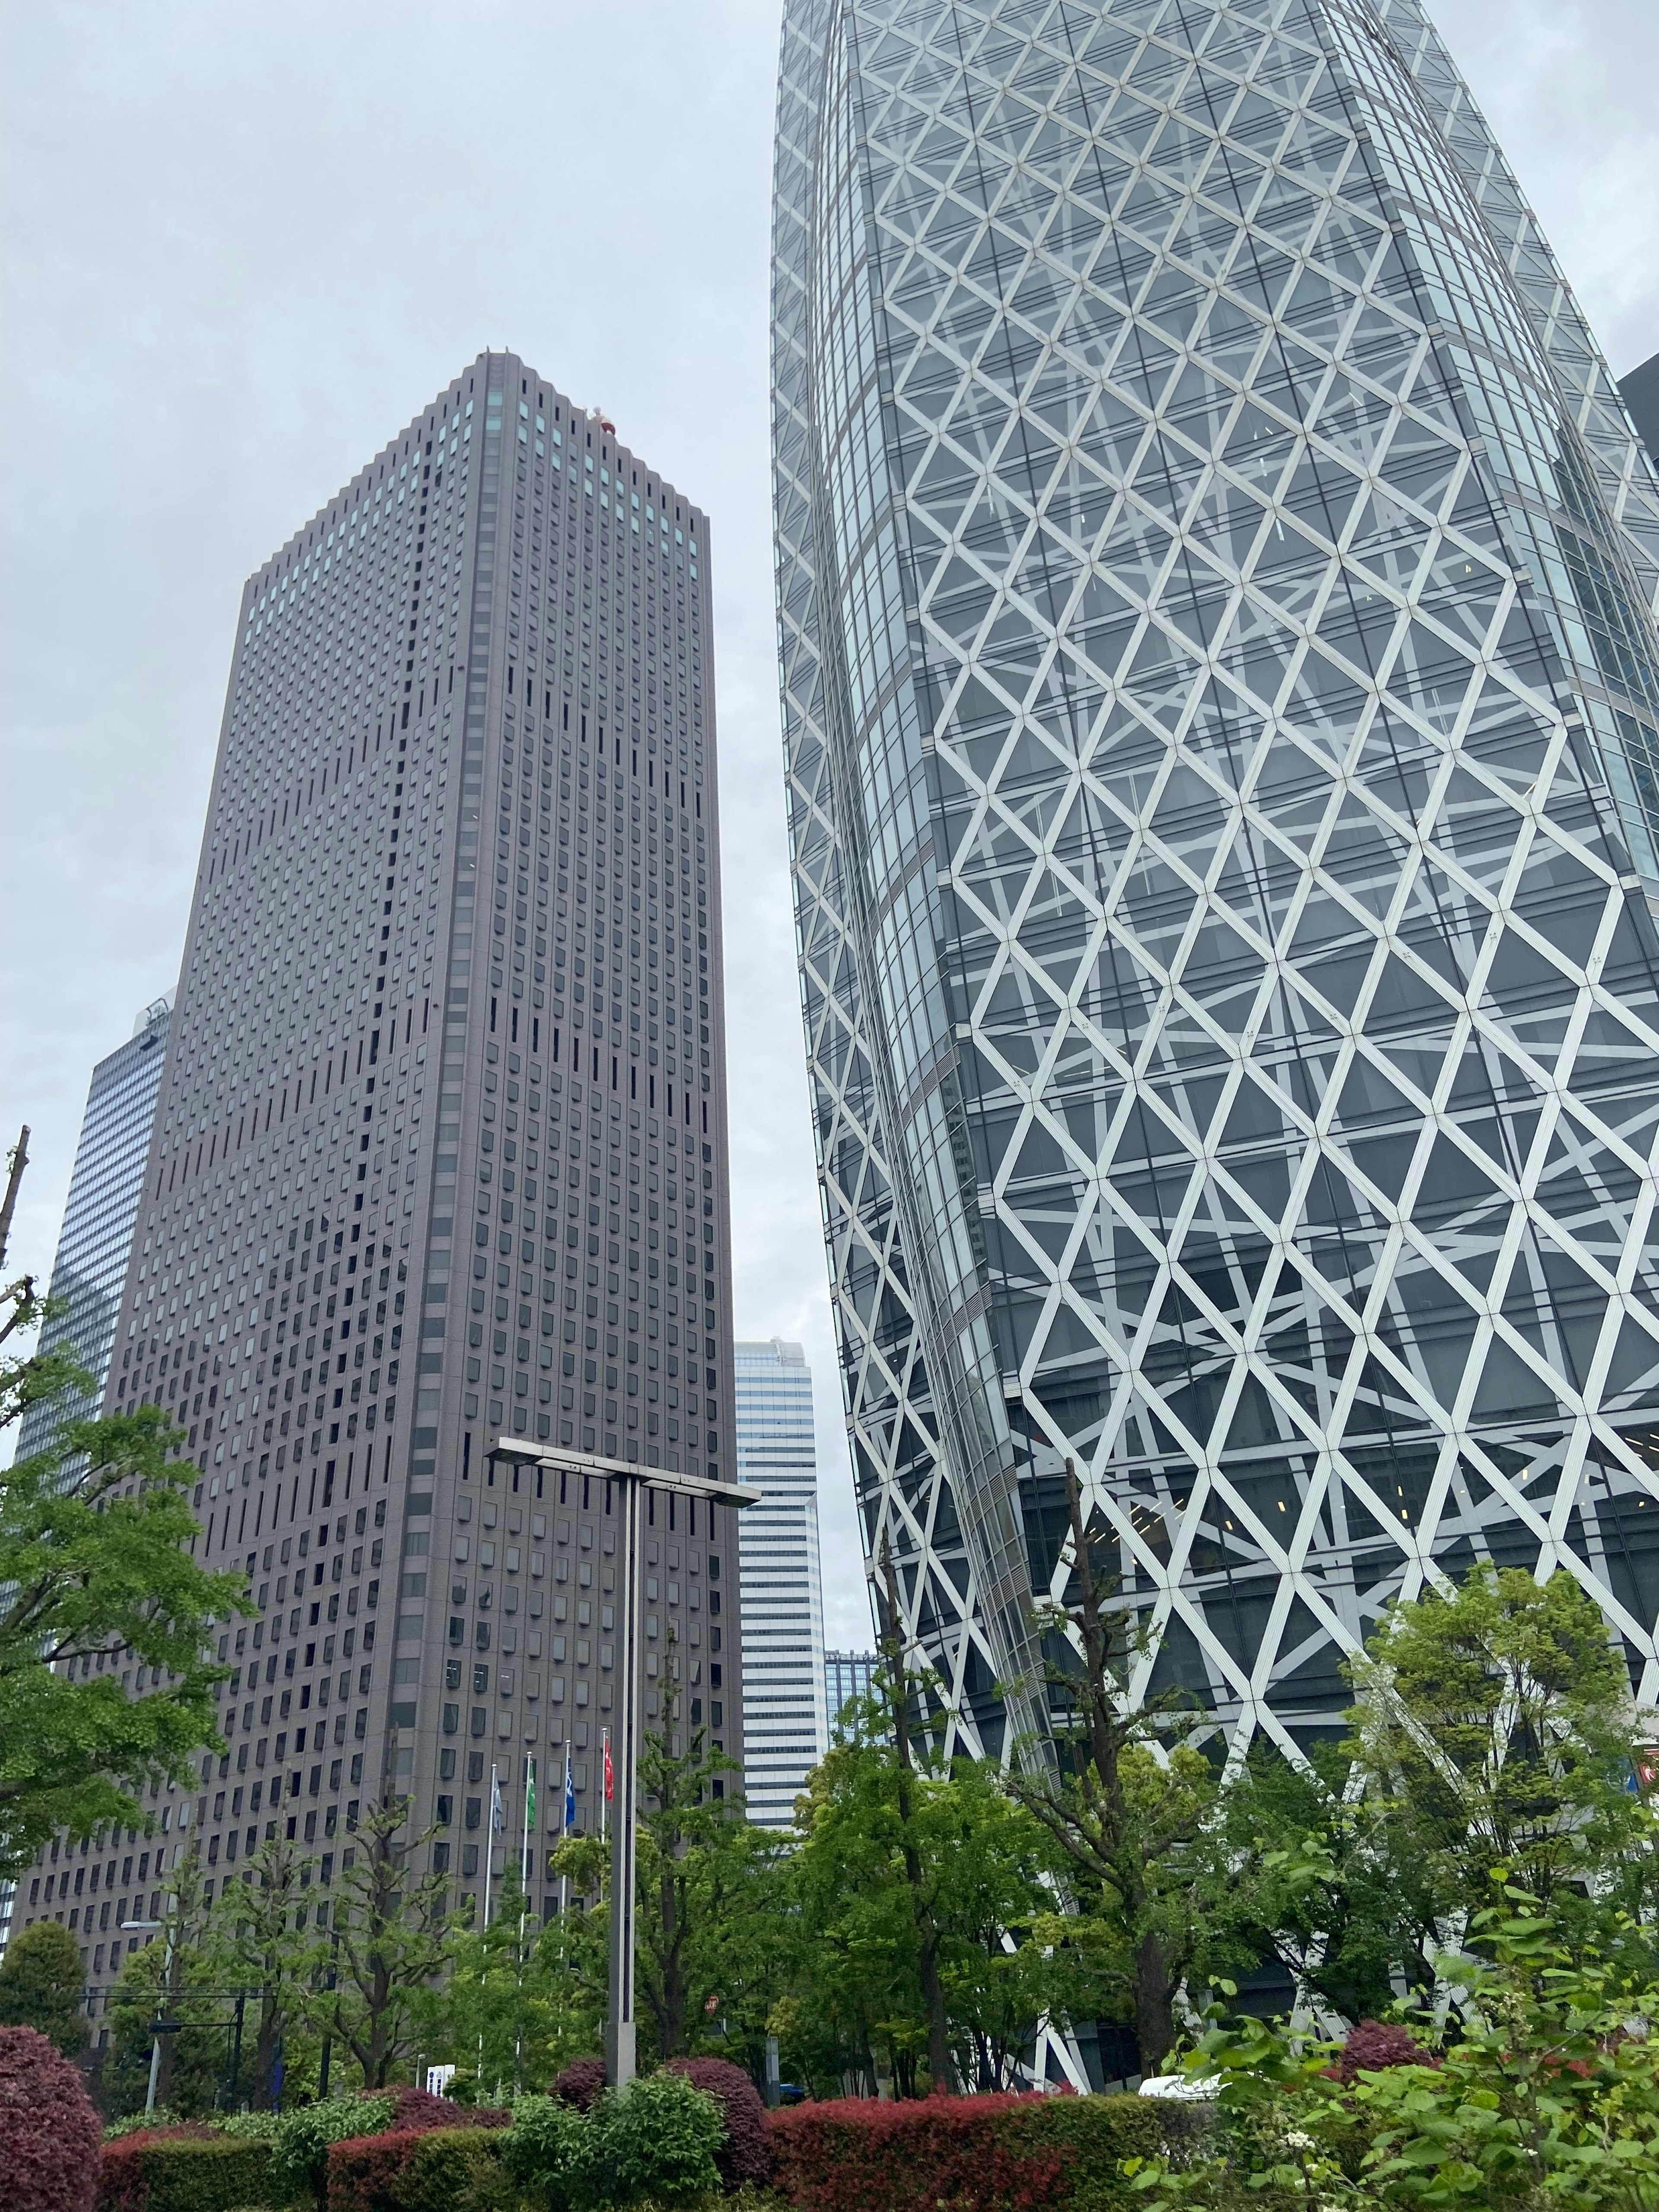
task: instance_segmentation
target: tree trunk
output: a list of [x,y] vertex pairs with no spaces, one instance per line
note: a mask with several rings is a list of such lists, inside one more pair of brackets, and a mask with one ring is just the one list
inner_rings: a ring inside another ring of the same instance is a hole
[[886,1589],[888,1660],[892,1676],[896,1794],[905,1870],[918,1937],[918,1967],[927,2023],[929,2068],[933,2094],[955,2094],[957,2084],[949,2040],[945,2002],[937,1961],[938,1931],[912,1830],[914,1810],[907,1689],[903,1668],[897,1589],[890,1547],[884,1547],[883,1561]]
[[254,2065],[255,2087],[254,2102],[258,2108],[269,2106],[274,2068],[281,2039],[281,2025],[275,2005],[268,1996],[262,2003],[256,2038]]
[[1157,1934],[1149,1930],[1141,1936],[1135,1950],[1135,2025],[1143,2071],[1150,2075],[1158,2073],[1176,2039],[1173,2006],[1174,1991],[1164,1946]]
[[686,1993],[680,1957],[680,1922],[672,1861],[665,1861],[661,1878],[660,1905],[663,1933],[661,2055],[664,2059],[684,2053],[686,2033]]

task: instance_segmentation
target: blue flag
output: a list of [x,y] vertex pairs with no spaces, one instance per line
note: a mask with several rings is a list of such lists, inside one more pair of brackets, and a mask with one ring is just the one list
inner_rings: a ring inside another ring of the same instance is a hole
[[567,1744],[564,1795],[564,1826],[567,1832],[574,1827],[576,1811],[574,1786],[571,1761],[570,1747]]

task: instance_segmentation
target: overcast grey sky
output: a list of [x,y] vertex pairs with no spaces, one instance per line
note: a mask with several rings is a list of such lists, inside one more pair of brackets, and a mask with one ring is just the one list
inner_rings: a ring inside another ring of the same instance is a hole
[[[778,760],[768,501],[767,249],[776,0],[610,0],[604,7],[495,0],[437,8],[427,0],[70,5],[9,0],[0,10],[0,647],[5,912],[0,936],[0,1127],[35,1132],[15,1261],[49,1267],[91,1065],[129,1035],[134,1013],[176,975],[242,580],[482,348],[512,346],[580,403],[601,403],[628,441],[705,504],[713,517],[738,1334],[803,1340],[817,1374],[830,1638],[869,1640],[830,1326],[800,1041]],[[1659,349],[1659,4],[1647,0],[1443,0],[1437,15],[1583,299],[1617,374]]]

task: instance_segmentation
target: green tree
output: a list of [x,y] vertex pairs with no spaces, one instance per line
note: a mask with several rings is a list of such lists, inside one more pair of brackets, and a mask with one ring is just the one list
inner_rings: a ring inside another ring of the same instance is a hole
[[1351,1761],[1342,1745],[1329,1741],[1313,1747],[1304,1765],[1292,1764],[1276,1746],[1259,1737],[1222,1802],[1223,1832],[1237,1877],[1231,1893],[1232,1924],[1245,1954],[1274,1956],[1293,1982],[1300,2005],[1351,2021],[1382,2014],[1394,2001],[1396,1980],[1423,1983],[1422,1932],[1433,1925],[1438,1904],[1426,1868],[1393,1856],[1394,1833],[1376,1802],[1344,1796]]
[[[903,2096],[929,2086],[1005,2086],[1040,2016],[1054,2008],[1056,1983],[1047,1941],[1031,1941],[1033,1926],[1052,1917],[1054,1901],[1042,1880],[1048,1852],[1039,1827],[1004,1795],[991,1768],[963,1758],[948,1767],[930,1750],[919,1758],[884,1659],[872,1697],[811,1777],[796,1815],[804,1834],[787,1875],[798,1944],[792,1993],[778,2016],[794,2063],[825,2084],[848,2078],[871,2091],[886,2073]],[[937,1977],[937,2012],[923,1972],[927,1960]]]
[[488,1927],[463,1927],[454,1935],[452,1971],[431,2004],[430,2047],[443,2051],[476,2076],[479,2094],[493,2098],[496,2082],[517,2090],[549,2081],[563,2060],[559,2035],[559,2009],[552,1979],[553,1954],[543,1949],[538,1918],[531,1912],[514,1854],[492,1901],[492,1918]]
[[548,1880],[562,1883],[566,1903],[550,1920],[538,1939],[538,1962],[548,1980],[550,2046],[547,2080],[574,2058],[593,2057],[603,2051],[608,2000],[609,1924],[609,1846],[593,1835],[574,1834],[562,1839],[547,1853]]
[[157,2020],[171,2024],[160,2036],[155,2100],[159,2108],[191,2117],[211,2110],[218,2100],[228,2065],[228,2013],[208,1934],[210,1914],[198,1859],[193,1846],[186,1850],[165,1882],[162,1925],[149,1943],[130,1953],[109,1995],[112,2045],[102,2075],[105,2093],[117,2113],[142,2111],[145,2106]]
[[[191,1753],[217,1741],[213,1688],[226,1671],[209,1662],[210,1630],[246,1596],[240,1577],[205,1573],[191,1557],[197,1528],[187,1492],[198,1470],[168,1455],[182,1439],[154,1407],[100,1419],[69,1419],[48,1448],[12,1465],[0,1490],[0,1879],[17,1873],[55,1832],[77,1841],[106,1822],[143,1826],[139,1791],[159,1780],[185,1781]],[[61,1349],[24,1354],[12,1348],[49,1313],[27,1275],[0,1290],[0,1431],[14,1425],[28,1406],[92,1386]],[[8,1225],[23,1160],[16,1151],[0,1221]]]
[[1127,1694],[1129,1674],[1146,1646],[1135,1613],[1114,1605],[1091,1558],[1074,1470],[1066,1462],[1076,1618],[1066,1608],[1049,1608],[1038,1617],[1054,1654],[1046,1666],[1054,1756],[1035,1746],[1007,1773],[1006,1787],[1056,1845],[1079,1915],[1069,1938],[1081,1980],[1092,1980],[1106,2005],[1133,2020],[1145,2071],[1155,2073],[1176,2041],[1176,1998],[1185,1980],[1249,1963],[1230,1893],[1235,1877],[1224,1846],[1218,1770],[1188,1739],[1204,1717],[1164,1699],[1132,1705]]
[[[638,1985],[659,2058],[681,2056],[708,2045],[707,2022],[732,2007],[753,1978],[774,1848],[764,1833],[746,1823],[740,1795],[726,1779],[742,1772],[736,1761],[709,1746],[703,1729],[690,1730],[684,1754],[674,1754],[664,1734],[650,1733],[643,1738],[638,1767],[638,1858],[641,1900]],[[716,1782],[725,1782],[728,1794],[715,1796]]]
[[257,2109],[272,2104],[277,2054],[313,2004],[325,1962],[326,1938],[319,1929],[307,1935],[306,1923],[317,1863],[281,1835],[262,1844],[236,1878],[227,1878],[205,1934],[215,1978],[227,1992],[246,1993],[255,2003],[252,2049],[244,2051],[242,2081],[236,2087]]
[[85,2048],[90,2033],[82,2010],[84,1972],[79,1948],[72,1933],[55,1921],[41,1920],[13,1934],[0,1966],[0,2026],[30,2026],[49,2038],[66,2057],[75,2057]]
[[365,2088],[385,2087],[397,2066],[413,2055],[426,2013],[425,1998],[452,1963],[456,1931],[448,1915],[446,1877],[440,1874],[417,1876],[413,1862],[430,1838],[407,1836],[408,1800],[395,1796],[367,1807],[355,1844],[343,1852],[330,1956],[337,1986],[319,1994],[313,2008],[318,2027],[346,2047],[359,2065]]
[[1659,1827],[1651,1808],[1631,1789],[1632,1748],[1653,1724],[1634,1707],[1626,1663],[1598,1607],[1565,1570],[1541,1585],[1526,1572],[1483,1568],[1450,1592],[1434,1590],[1391,1607],[1352,1674],[1359,1692],[1349,1749],[1367,1799],[1388,1828],[1387,1863],[1402,1877],[1413,1869],[1424,1968],[1431,1972],[1439,1944],[1458,1939],[1470,1913],[1483,1909],[1491,1868],[1500,1863],[1568,1929],[1589,1929],[1610,1911],[1651,1925],[1659,1900]]
[[[725,1753],[712,1749],[702,1728],[690,1731],[684,1752],[675,1754],[665,1735],[650,1731],[642,1739],[638,1766],[636,1981],[645,2051],[658,2059],[712,2050],[751,2065],[761,2058],[770,2008],[783,1984],[790,1934],[779,1917],[781,1848],[777,1838],[747,1823],[740,1795],[714,1792],[739,1769]],[[609,1953],[592,1938],[605,1916],[574,1911],[543,1941],[545,1949],[562,1949],[586,1990],[586,2008],[603,2020]],[[607,1901],[610,1854],[609,1842],[591,1835],[573,1838],[555,1853],[555,1865],[570,1878],[578,1894]]]

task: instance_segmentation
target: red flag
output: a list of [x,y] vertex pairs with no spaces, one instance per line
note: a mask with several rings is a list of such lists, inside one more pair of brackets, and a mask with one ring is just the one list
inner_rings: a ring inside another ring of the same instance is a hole
[[605,1801],[610,1803],[614,1798],[614,1779],[610,1739],[607,1732],[604,1744],[604,1791]]

